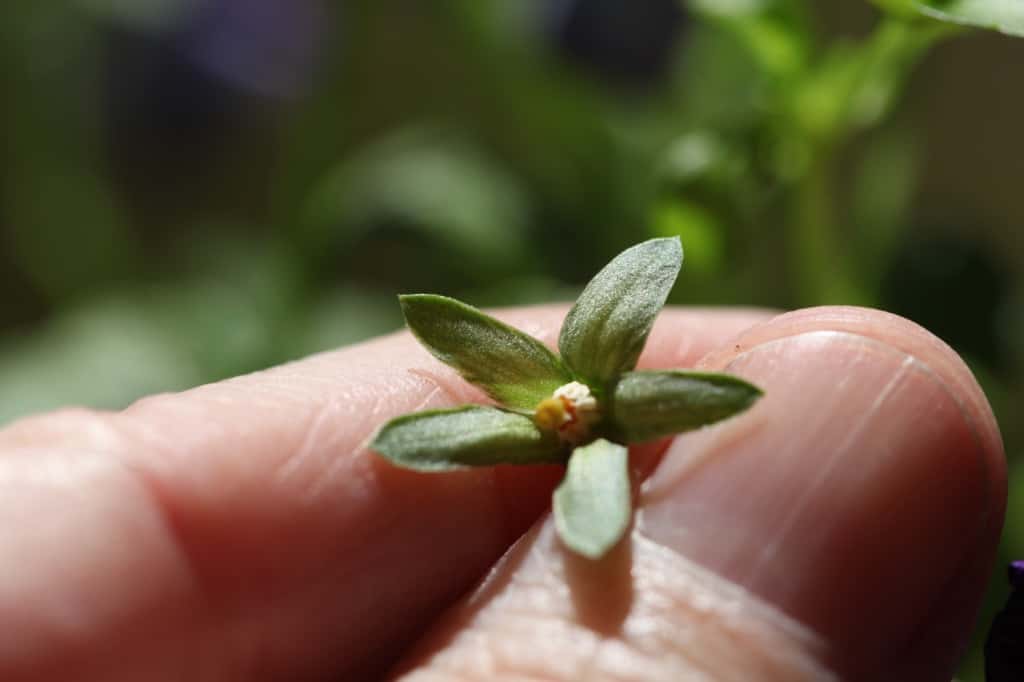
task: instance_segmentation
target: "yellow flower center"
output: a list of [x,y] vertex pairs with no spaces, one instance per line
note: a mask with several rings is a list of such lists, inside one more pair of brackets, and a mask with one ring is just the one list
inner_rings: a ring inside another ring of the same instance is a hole
[[586,439],[589,434],[590,427],[599,417],[597,402],[586,385],[576,382],[571,382],[556,389],[552,396],[543,400],[537,405],[534,415],[534,423],[542,430],[556,433],[563,442],[578,443]]
[[547,431],[553,431],[561,427],[569,418],[565,405],[561,399],[552,397],[542,400],[537,406],[534,416],[534,421],[538,428]]

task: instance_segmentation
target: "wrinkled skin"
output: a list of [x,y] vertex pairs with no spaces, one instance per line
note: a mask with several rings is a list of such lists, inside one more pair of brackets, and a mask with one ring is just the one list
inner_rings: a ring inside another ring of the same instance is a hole
[[[867,309],[821,308],[782,315],[752,310],[668,310],[658,319],[640,367],[697,367],[734,373],[762,387],[766,394],[748,413],[709,428],[634,450],[638,513],[631,536],[598,565],[568,555],[554,537],[546,510],[558,468],[494,468],[432,476],[399,470],[366,451],[363,444],[379,424],[400,413],[481,400],[476,392],[403,333],[180,394],[150,397],[117,414],[72,410],[21,420],[0,432],[0,680],[213,681],[410,679],[415,680],[947,680],[970,633],[1001,528],[1007,483],[1000,437],[988,405],[963,362],[937,339],[905,320]],[[500,310],[497,315],[553,345],[565,307]]]

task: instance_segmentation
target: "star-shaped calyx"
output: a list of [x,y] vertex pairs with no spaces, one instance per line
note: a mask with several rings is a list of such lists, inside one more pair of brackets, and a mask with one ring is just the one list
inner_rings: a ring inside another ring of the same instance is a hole
[[556,527],[566,547],[593,560],[604,555],[628,529],[632,511],[626,444],[648,441],[707,425],[745,410],[762,394],[757,388],[734,376],[678,370],[635,371],[636,361],[678,275],[683,256],[678,238],[645,241],[622,252],[592,279],[566,317],[559,336],[557,355],[536,339],[455,299],[425,293],[399,297],[408,327],[434,356],[453,367],[467,380],[482,388],[499,406],[474,405],[406,414],[383,425],[371,442],[372,449],[399,466],[430,472],[499,464],[568,463],[566,476],[552,497]]

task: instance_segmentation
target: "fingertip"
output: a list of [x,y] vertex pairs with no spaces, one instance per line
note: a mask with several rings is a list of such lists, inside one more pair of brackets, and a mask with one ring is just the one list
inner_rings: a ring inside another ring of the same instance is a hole
[[733,343],[715,348],[699,360],[698,366],[710,368],[722,367],[746,350],[760,344],[805,332],[825,330],[857,334],[886,344],[919,360],[933,371],[963,405],[964,411],[974,428],[993,475],[994,497],[1005,497],[1005,491],[1000,495],[998,485],[1001,480],[1005,485],[1006,465],[1001,434],[992,409],[978,381],[964,359],[941,339],[922,326],[904,317],[876,309],[853,306],[820,306],[783,313],[750,326],[737,335]]
[[[909,671],[908,657],[931,655],[930,668],[948,673],[969,627],[997,539],[1005,498],[1005,466],[999,434],[983,393],[964,363],[947,346],[916,324],[886,313],[855,308],[817,308],[782,315],[747,330],[728,345],[711,352],[698,365],[741,375],[765,389],[765,396],[745,417],[678,440],[646,488],[641,527],[651,537],[752,591],[821,632],[833,647],[832,664],[856,677],[867,675],[885,660]],[[925,637],[941,640],[942,657],[913,646]]]

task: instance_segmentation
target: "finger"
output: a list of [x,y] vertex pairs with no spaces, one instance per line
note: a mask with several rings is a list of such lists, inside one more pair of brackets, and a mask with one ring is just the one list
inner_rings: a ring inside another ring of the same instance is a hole
[[968,634],[998,539],[1005,496],[1005,469],[998,432],[979,388],[953,352],[912,323],[882,313],[850,309],[815,309],[774,319],[756,327],[708,357],[703,367],[731,371],[761,386],[766,394],[746,415],[676,439],[656,472],[644,485],[632,536],[598,565],[571,556],[556,539],[549,520],[538,525],[471,596],[441,622],[410,658],[403,680],[742,680],[863,679],[948,680]]
[[[147,399],[118,415],[73,411],[26,420],[0,433],[0,516],[7,530],[0,538],[0,622],[8,624],[0,649],[0,680],[79,679],[314,679],[328,671],[345,679],[361,679],[389,662],[407,639],[473,583],[544,508],[560,472],[553,468],[485,469],[431,477],[398,470],[366,452],[362,443],[387,418],[409,411],[478,400],[483,397],[434,360],[405,333],[185,393]],[[658,321],[645,362],[686,365],[766,312],[674,311]],[[559,306],[506,311],[501,316],[552,344],[566,308]]]

